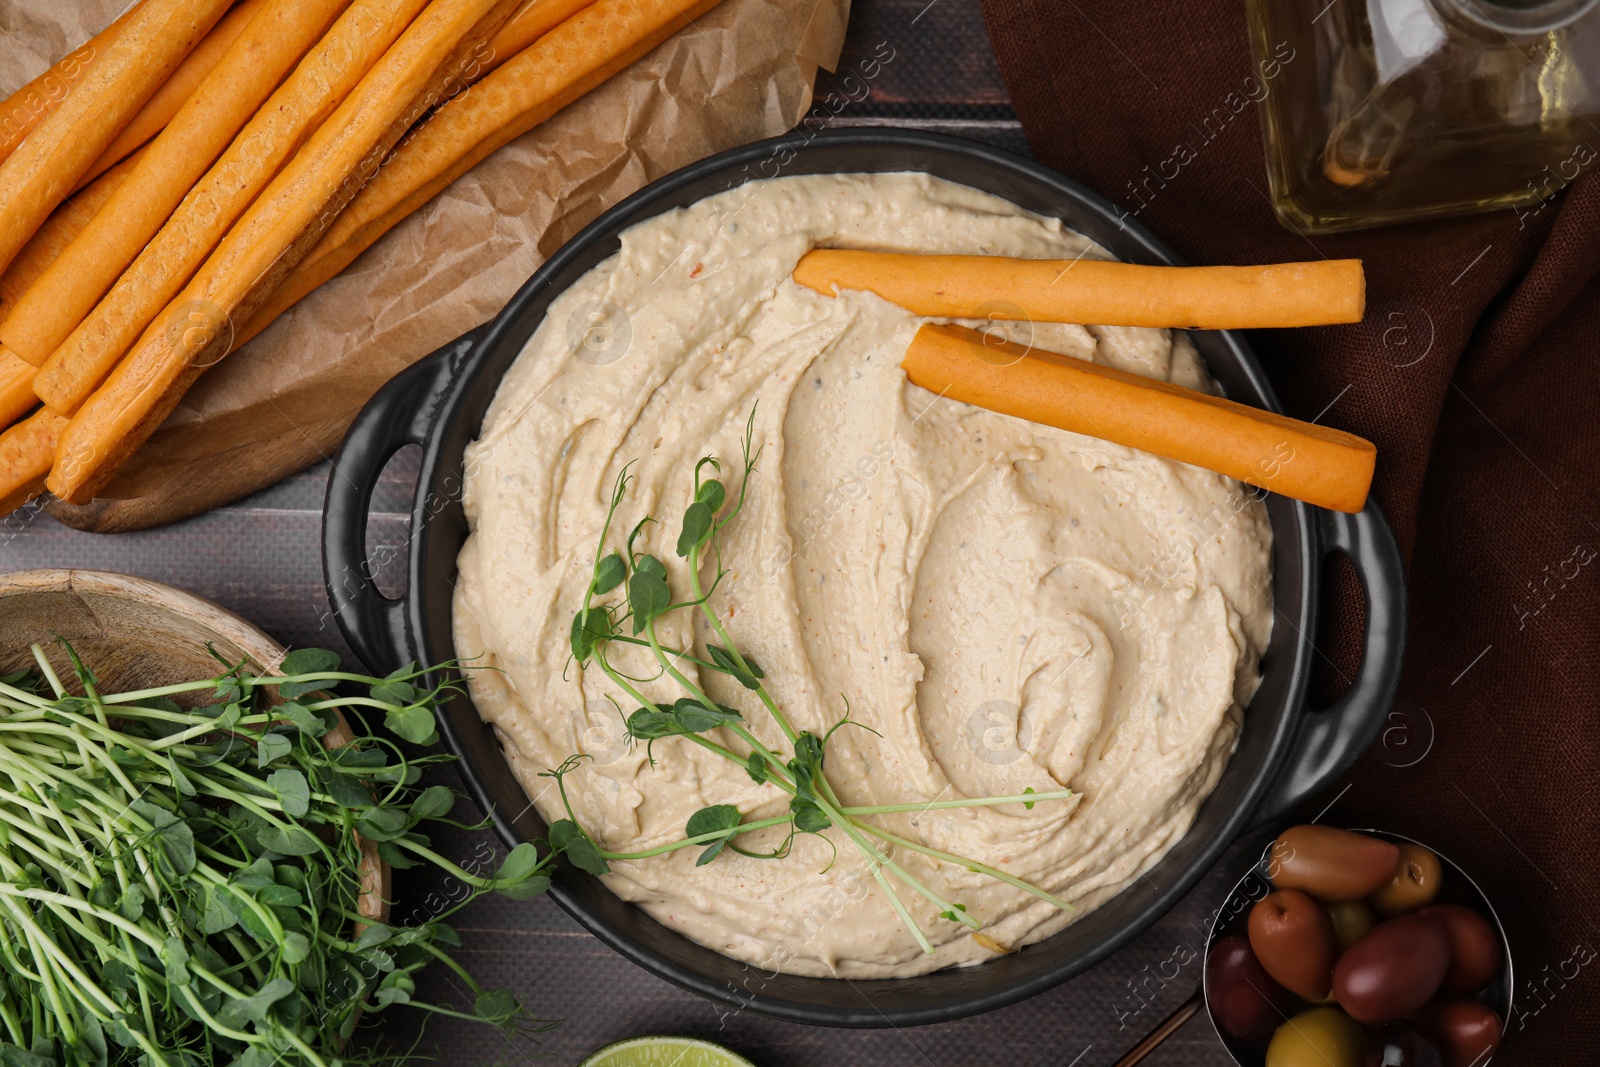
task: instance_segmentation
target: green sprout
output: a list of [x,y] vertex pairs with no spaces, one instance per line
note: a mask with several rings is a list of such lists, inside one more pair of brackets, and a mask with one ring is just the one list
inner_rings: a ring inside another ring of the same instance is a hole
[[[627,467],[618,475],[599,539],[589,584],[571,627],[571,652],[581,670],[592,664],[640,706],[626,717],[627,736],[647,749],[665,738],[680,738],[743,766],[752,780],[789,796],[788,810],[781,816],[745,821],[737,806],[719,803],[699,810],[687,821],[683,839],[640,852],[621,853],[604,850],[579,825],[566,793],[565,778],[576,771],[584,757],[575,756],[545,775],[556,780],[567,817],[551,826],[551,841],[579,867],[597,876],[608,872],[610,861],[641,860],[685,848],[704,846],[696,865],[711,863],[727,849],[755,859],[786,858],[797,834],[817,835],[836,847],[826,831],[834,830],[859,853],[882,892],[925,954],[936,951],[896,890],[895,883],[930,902],[941,917],[977,932],[983,925],[960,903],[950,901],[899,865],[878,841],[999,880],[1067,912],[1072,906],[1047,891],[993,867],[904,838],[874,823],[872,815],[1021,803],[1031,810],[1037,802],[1067,800],[1071,790],[1025,791],[1022,795],[855,807],[844,805],[825,771],[827,744],[837,730],[853,723],[848,712],[822,736],[795,728],[766,687],[763,667],[743,653],[710,600],[728,571],[723,565],[719,535],[743,510],[760,451],[753,453],[754,411],[743,438],[743,470],[733,499],[717,476],[722,464],[713,456],[702,457],[695,466],[693,496],[683,513],[676,549],[687,575],[689,598],[674,601],[668,567],[659,559],[634,548],[640,534],[655,518],[647,516],[635,525],[621,549],[607,551],[613,524],[633,479]],[[755,695],[785,737],[789,755],[772,750],[751,732],[741,711],[718,703],[679,668],[682,663],[727,676]],[[639,681],[616,668],[608,653],[612,644],[648,647],[659,667],[658,677],[668,677],[684,694],[671,703],[654,701],[639,690]],[[706,644],[704,656],[664,646],[657,632],[660,620],[677,611],[700,612],[719,644]],[[781,845],[768,852],[750,852],[735,843],[740,836],[775,827],[789,828]],[[716,575],[707,588],[700,573],[709,551]]]

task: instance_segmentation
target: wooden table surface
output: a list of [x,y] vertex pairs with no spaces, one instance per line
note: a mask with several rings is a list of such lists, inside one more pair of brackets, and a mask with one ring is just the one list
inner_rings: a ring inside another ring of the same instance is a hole
[[[509,986],[543,1017],[564,1021],[537,1041],[508,1042],[487,1027],[440,1018],[428,1024],[419,1051],[451,1066],[530,1061],[570,1064],[609,1041],[647,1033],[687,1033],[725,1043],[763,1067],[846,1064],[927,1067],[994,1063],[1067,1067],[1109,1065],[1190,996],[1200,981],[1199,957],[1209,915],[1247,863],[1245,844],[1235,846],[1180,906],[1108,962],[1052,991],[981,1017],[909,1030],[845,1031],[800,1026],[731,1011],[658,980],[603,946],[548,900],[516,903],[494,897],[460,914],[461,960],[488,986]],[[319,556],[321,506],[329,466],[325,463],[237,504],[168,528],[119,536],[88,535],[61,527],[33,507],[0,522],[0,572],[49,567],[97,568],[142,575],[203,595],[253,621],[288,645],[330,647],[349,655],[327,608]],[[1029,151],[995,64],[977,0],[856,0],[839,72],[819,79],[817,105],[834,125],[895,125],[938,130],[991,142],[1025,155]],[[403,454],[390,467],[374,503],[369,542],[375,559],[397,555],[404,544],[416,457]],[[1154,1066],[1231,1064],[1203,1011],[1144,1062]],[[399,877],[397,919],[437,901],[449,888],[423,879]],[[463,1005],[468,1002],[437,967],[418,996]],[[482,857],[500,845],[481,832],[448,843],[456,858]],[[385,1024],[385,1037],[415,1033],[408,1016]],[[863,62],[892,52],[869,79]],[[393,594],[394,575],[381,573],[378,580]]]

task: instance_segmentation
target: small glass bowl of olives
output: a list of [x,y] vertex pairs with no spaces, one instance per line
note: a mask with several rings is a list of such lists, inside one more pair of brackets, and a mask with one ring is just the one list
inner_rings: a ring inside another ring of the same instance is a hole
[[1503,928],[1483,892],[1458,866],[1427,847],[1397,834],[1307,824],[1284,830],[1236,886],[1212,923],[1204,970],[1204,1000],[1220,1039],[1241,1067],[1484,1067],[1498,1047],[1513,1001],[1511,959]]

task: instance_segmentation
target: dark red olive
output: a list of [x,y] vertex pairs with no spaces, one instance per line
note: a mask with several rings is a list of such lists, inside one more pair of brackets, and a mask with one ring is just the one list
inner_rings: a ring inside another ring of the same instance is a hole
[[1253,953],[1245,936],[1230,935],[1219,939],[1212,945],[1206,960],[1206,990],[1209,1006],[1219,1028],[1230,1037],[1255,1045],[1264,1045],[1285,1017],[1292,1002],[1292,996],[1266,973]]
[[1450,963],[1449,938],[1444,920],[1437,915],[1414,914],[1381,923],[1341,955],[1333,971],[1333,991],[1340,1005],[1356,1020],[1370,1024],[1395,1020],[1424,1005],[1439,988]]
[[1371,1032],[1367,1048],[1366,1067],[1443,1067],[1443,1055],[1437,1042],[1415,1023],[1400,1021],[1384,1024]]
[[1488,984],[1501,969],[1500,939],[1486,919],[1476,911],[1459,904],[1430,905],[1422,910],[1423,914],[1437,914],[1445,921],[1450,943],[1451,961],[1442,986],[1444,992],[1461,995],[1470,994]]
[[1321,1001],[1328,996],[1334,963],[1338,953],[1338,944],[1331,920],[1321,906],[1304,893],[1294,890],[1281,890],[1270,894],[1254,905],[1248,920],[1249,944],[1264,969],[1285,988],[1308,1000]]
[[1498,1048],[1502,1037],[1502,1021],[1493,1010],[1477,1001],[1453,1000],[1429,1006],[1423,1016],[1444,1044],[1446,1067],[1481,1067]]
[[1331,827],[1309,824],[1292,827],[1282,833],[1273,844],[1269,860],[1268,876],[1277,888],[1300,890],[1326,903],[1362,899],[1389,883],[1395,874],[1400,854],[1397,845],[1370,836]]

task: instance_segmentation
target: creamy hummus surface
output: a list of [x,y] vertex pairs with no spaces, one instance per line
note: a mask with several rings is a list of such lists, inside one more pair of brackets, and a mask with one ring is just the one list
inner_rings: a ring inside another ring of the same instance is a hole
[[[858,977],[904,976],[982,960],[1053,933],[1129,885],[1185,833],[1231,754],[1271,628],[1270,532],[1263,505],[1237,482],[1193,467],[961,404],[909,384],[897,363],[923,319],[862,291],[826,298],[789,279],[797,260],[814,246],[1055,258],[1105,254],[1080,235],[984,193],[919,174],[804,176],[752,183],[632,227],[614,255],[559,298],[502,385],[467,459],[465,500],[472,533],[462,553],[454,613],[457,653],[495,670],[470,671],[471,695],[543,815],[564,817],[548,770],[576,752],[592,756],[565,780],[578,820],[608,851],[637,852],[683,838],[687,817],[709,804],[736,804],[748,821],[784,813],[787,796],[683,738],[629,746],[622,720],[638,706],[594,668],[571,663],[568,629],[583,599],[614,482],[626,463],[636,479],[615,521],[608,553],[645,514],[657,516],[635,546],[666,561],[676,597],[690,595],[675,543],[700,456],[718,455],[733,493],[747,419],[761,453],[745,510],[723,533],[725,576],[712,602],[795,726],[821,734],[848,712],[853,721],[828,742],[825,771],[846,804],[862,806],[1072,789],[1070,801],[873,816],[896,835],[998,867],[1071,901],[1070,916],[1013,887],[898,847],[894,859],[985,924],[976,936],[901,886],[900,896],[938,950],[923,954],[843,834],[798,837],[787,859],[752,859],[729,852],[697,869],[698,847],[614,865],[606,884],[668,926],[726,955],[788,973]],[[1032,343],[1087,360],[1201,389],[1211,385],[1187,336],[1159,330],[1034,324]],[[699,676],[716,700],[739,709],[766,745],[789,753],[778,728],[749,691],[709,670]],[[663,643],[707,657],[704,622],[681,610],[661,620]],[[613,644],[613,659],[641,678],[657,674],[647,656]],[[643,685],[651,699],[670,702],[684,693],[664,677]],[[739,840],[756,851],[782,840],[766,830]]]

